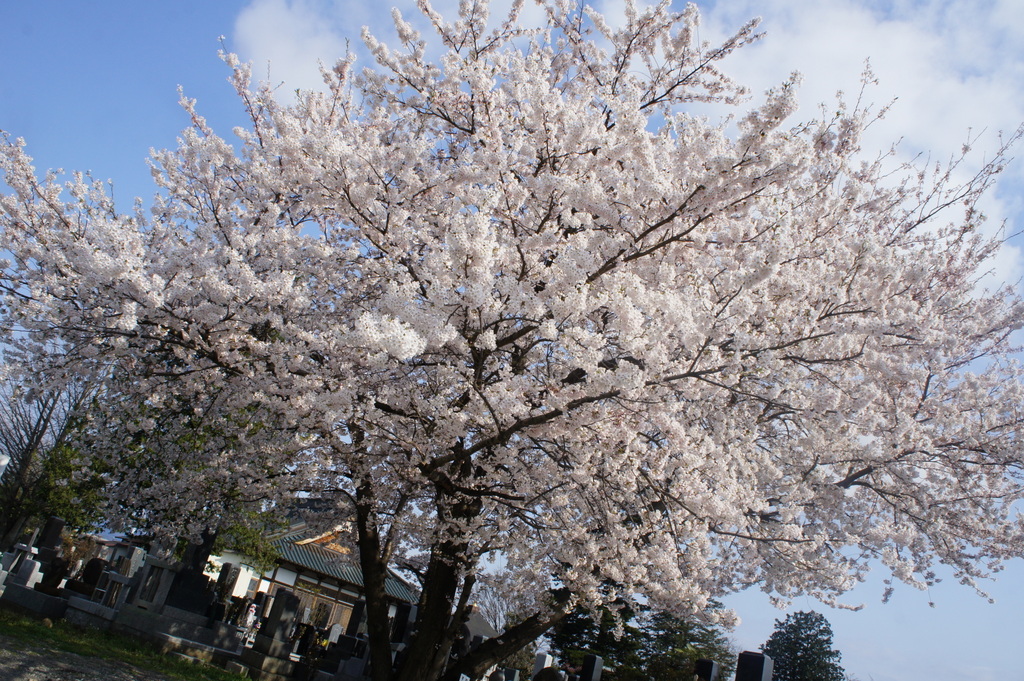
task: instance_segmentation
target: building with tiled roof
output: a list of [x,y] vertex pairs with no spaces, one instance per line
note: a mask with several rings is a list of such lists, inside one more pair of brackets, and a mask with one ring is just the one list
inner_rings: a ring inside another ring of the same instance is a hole
[[[356,603],[363,597],[363,581],[357,558],[350,548],[340,540],[342,533],[338,531],[315,535],[303,527],[297,527],[271,541],[279,555],[275,567],[261,575],[246,565],[243,557],[229,553],[219,557],[221,562],[242,566],[242,573],[236,583],[235,596],[253,598],[260,591],[272,597],[282,588],[290,589],[300,598],[303,621],[320,628],[327,628],[336,623],[347,628]],[[418,598],[412,587],[392,571],[385,582],[386,595],[395,603],[415,603]]]

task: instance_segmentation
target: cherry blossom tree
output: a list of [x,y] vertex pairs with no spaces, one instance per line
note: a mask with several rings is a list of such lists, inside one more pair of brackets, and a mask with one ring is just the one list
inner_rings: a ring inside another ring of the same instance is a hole
[[[891,169],[885,157],[865,162],[857,140],[873,115],[862,106],[838,103],[817,120],[794,124],[796,76],[722,126],[692,114],[694,102],[743,103],[746,92],[719,69],[722,58],[756,38],[754,21],[718,47],[698,40],[698,10],[627,6],[621,28],[568,0],[544,2],[547,26],[536,32],[518,28],[522,1],[490,29],[486,2],[463,0],[458,18],[447,22],[424,1],[419,4],[437,38],[427,41],[396,13],[399,43],[390,47],[363,34],[376,66],[359,72],[349,57],[324,70],[325,89],[282,103],[231,54],[225,57],[251,124],[229,144],[183,99],[194,120],[177,149],[153,155],[158,192],[149,211],[117,212],[103,187],[86,178],[37,177],[21,141],[8,139],[0,156],[8,191],[0,200],[6,342],[56,384],[74,375],[104,382],[87,434],[122,474],[112,480],[113,506],[142,506],[152,522],[199,532],[247,506],[282,503],[296,493],[317,497],[324,522],[351,523],[365,582],[374,680],[474,677],[582,604],[594,607],[640,599],[654,609],[684,614],[703,609],[712,599],[753,584],[782,599],[806,593],[831,603],[879,563],[910,584],[926,585],[941,562],[969,585],[1021,551],[1024,532],[1013,505],[1021,498],[1021,381],[1010,338],[1024,311],[1011,287],[986,290],[978,283],[999,243],[983,235],[977,203],[1004,161],[1005,146],[971,180],[958,181],[958,166]],[[449,655],[482,569],[530,613],[498,637],[455,659]],[[384,584],[388,566],[416,568],[422,585],[415,636],[392,674]]]

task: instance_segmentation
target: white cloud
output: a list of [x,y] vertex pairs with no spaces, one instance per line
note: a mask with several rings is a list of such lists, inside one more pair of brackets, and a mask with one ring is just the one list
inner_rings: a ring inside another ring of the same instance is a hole
[[[433,29],[412,0],[385,1],[373,3],[362,0],[252,0],[236,18],[233,39],[233,48],[243,60],[253,62],[255,77],[275,84],[281,83],[283,92],[288,93],[298,89],[323,89],[319,66],[322,63],[329,66],[350,51],[358,56],[358,63],[365,65],[371,63],[360,36],[363,27],[367,25],[375,36],[391,44],[397,42],[390,10],[394,6],[398,7],[406,20],[423,33],[429,44]],[[519,20],[523,26],[540,26],[543,22],[543,11],[531,0],[527,0]],[[490,23],[495,26],[507,16],[513,0],[496,0],[491,4]],[[431,5],[448,20],[455,20],[458,11],[459,0],[436,0]]]
[[[797,118],[817,118],[819,103],[833,103],[836,91],[843,90],[849,100],[856,98],[866,59],[880,82],[865,93],[868,101],[881,105],[896,100],[885,119],[872,126],[864,140],[864,148],[881,152],[898,139],[903,160],[919,155],[937,161],[951,158],[968,138],[980,135],[968,171],[975,171],[998,145],[998,132],[1012,133],[1024,118],[1024,17],[1017,0],[720,0],[713,4],[703,2],[702,38],[718,43],[750,18],[761,14],[767,38],[732,55],[723,63],[725,71],[752,89],[756,101],[763,91],[784,81],[793,70],[804,76]],[[433,30],[410,0],[376,3],[353,0],[252,0],[236,20],[234,43],[242,58],[253,61],[256,75],[273,83],[283,82],[282,92],[322,87],[318,63],[332,64],[350,48],[364,65],[369,62],[359,36],[363,24],[384,41],[394,41],[389,7],[397,3],[406,19],[429,37]],[[1024,164],[1011,165],[999,193],[987,199],[983,207],[994,230],[1002,220],[1018,215],[1023,207],[1017,190],[1024,181]],[[1011,281],[1020,278],[1019,253],[1010,248],[994,263],[1000,280]],[[619,0],[592,1],[612,19],[623,14]],[[435,0],[434,6],[444,17],[455,18],[458,0]],[[512,0],[494,0],[490,23],[503,19]],[[524,21],[537,26],[542,14],[531,0],[527,0]],[[1024,219],[1016,227],[1011,220],[1008,233],[1024,228]],[[713,108],[712,115],[723,115],[722,108]]]
[[[354,36],[358,41],[360,15],[364,14],[361,3],[334,3],[311,0],[253,0],[238,16],[235,23],[234,47],[242,58],[253,63],[255,77],[274,83],[282,83],[285,92],[301,89],[317,89],[323,86],[319,68],[320,63],[331,65],[346,53],[345,37]],[[350,11],[340,12],[343,4],[353,6],[343,8]]]
[[[836,90],[843,90],[848,100],[857,97],[860,75],[868,58],[879,83],[866,91],[866,100],[881,105],[896,100],[884,119],[871,127],[864,139],[864,150],[881,151],[900,140],[900,160],[918,157],[936,162],[951,159],[968,139],[977,138],[975,149],[959,178],[969,179],[999,145],[999,132],[1011,134],[1024,120],[1024,21],[1011,0],[980,2],[969,0],[899,0],[891,3],[848,0],[821,0],[815,3],[789,0],[733,0],[719,3],[704,14],[705,39],[720,40],[751,16],[762,15],[767,38],[730,56],[723,67],[758,95],[784,80],[794,70],[804,76],[797,118],[816,118],[818,103],[832,103]],[[1024,163],[1009,167],[998,192],[986,198],[982,207],[990,219],[988,227],[993,231],[1006,219],[1009,234],[1021,229],[1019,187],[1024,181]],[[993,263],[995,281],[1018,281],[1022,272],[1019,249],[1007,247]]]

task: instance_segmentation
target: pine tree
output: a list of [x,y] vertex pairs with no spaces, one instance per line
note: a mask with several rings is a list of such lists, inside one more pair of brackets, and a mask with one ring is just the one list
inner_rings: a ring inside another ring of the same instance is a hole
[[830,624],[823,615],[813,611],[791,613],[782,621],[776,620],[775,630],[761,650],[774,660],[774,680],[779,681],[844,681],[844,670],[840,664],[841,653],[832,648],[833,633]]
[[602,610],[600,621],[581,609],[569,614],[549,636],[551,647],[560,661],[570,667],[581,667],[585,654],[595,654],[602,657],[605,669],[602,677],[615,681],[688,681],[694,677],[694,661],[702,658],[713,659],[721,665],[724,679],[731,673],[735,659],[728,638],[715,626],[677,617],[665,612],[644,610],[634,616],[627,611],[621,631],[617,631],[615,617],[607,610]]
[[692,619],[683,619],[664,612],[656,612],[651,615],[645,628],[645,678],[655,681],[689,681],[694,678],[694,664],[699,659],[710,659],[718,662],[721,668],[720,678],[730,678],[736,662],[736,655],[727,636],[717,627]]
[[562,664],[573,667],[581,666],[586,655],[593,654],[601,656],[605,667],[616,671],[612,677],[616,681],[631,681],[639,678],[642,661],[639,654],[644,647],[644,632],[637,627],[632,612],[619,613],[623,620],[621,630],[617,628],[616,618],[610,610],[602,609],[598,618],[581,608],[566,616],[549,635],[551,647]]

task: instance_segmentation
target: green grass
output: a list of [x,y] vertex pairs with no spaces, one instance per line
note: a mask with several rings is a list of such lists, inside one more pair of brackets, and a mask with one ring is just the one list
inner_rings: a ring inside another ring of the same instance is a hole
[[76,627],[64,621],[57,621],[48,626],[42,621],[18,614],[6,609],[0,609],[0,635],[22,641],[29,645],[48,647],[84,656],[120,661],[148,671],[159,673],[183,681],[240,681],[243,677],[209,665],[192,663],[165,655],[154,645],[136,638],[111,632]]

